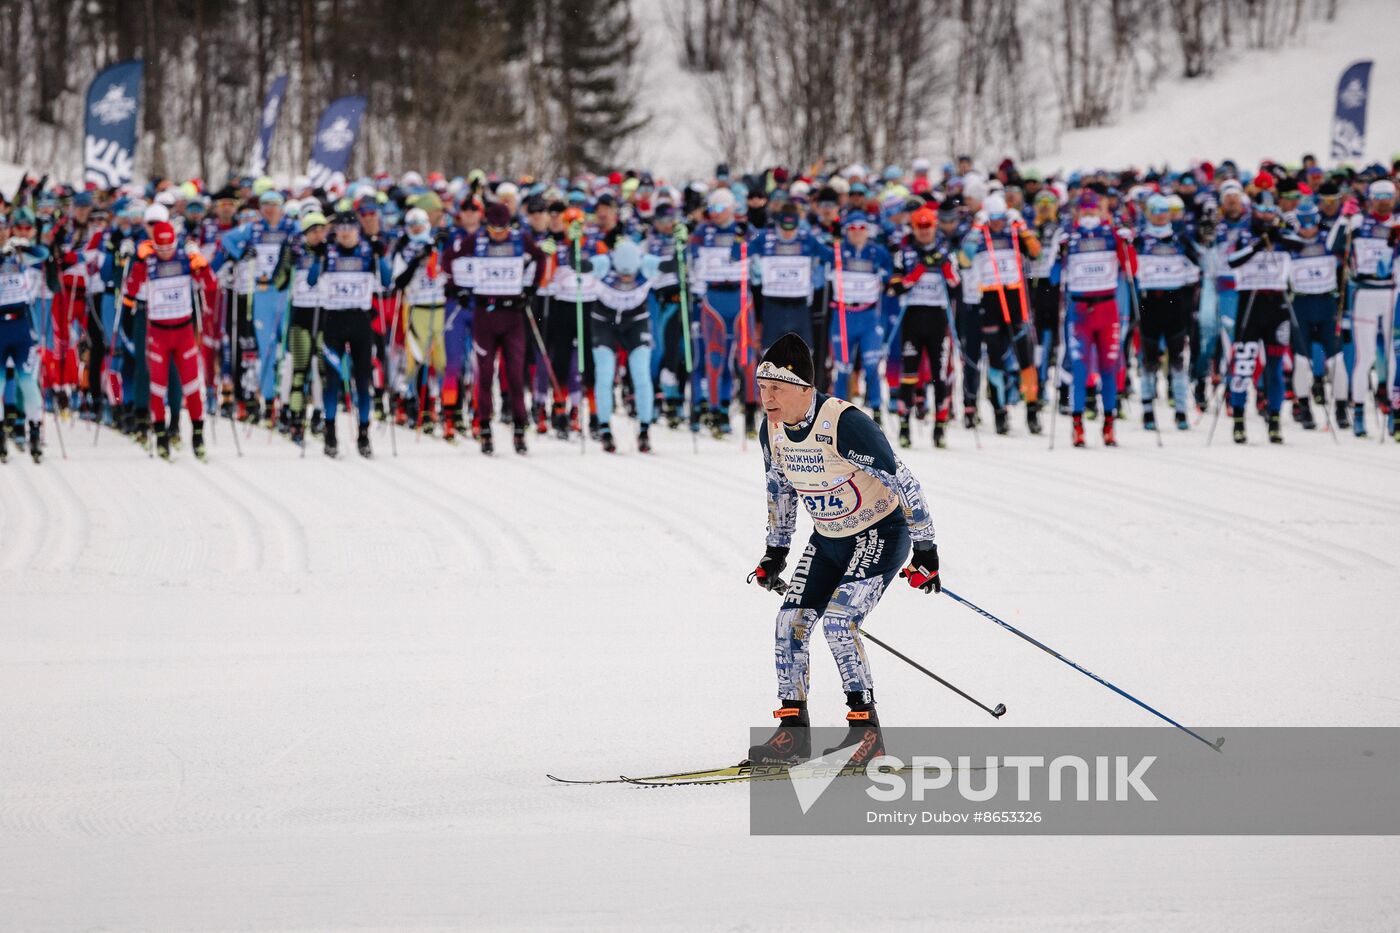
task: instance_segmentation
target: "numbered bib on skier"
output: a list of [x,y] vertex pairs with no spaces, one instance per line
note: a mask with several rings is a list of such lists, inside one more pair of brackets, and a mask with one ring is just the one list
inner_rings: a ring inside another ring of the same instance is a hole
[[914,284],[906,296],[906,303],[911,306],[926,307],[946,307],[948,303],[948,295],[946,283],[941,274],[931,269],[926,269],[922,275]]
[[1018,287],[1021,283],[1021,268],[1018,255],[1010,250],[998,249],[993,252],[984,250],[977,253],[974,262],[974,268],[978,282],[983,290],[995,288],[999,285],[1003,287]]
[[1264,290],[1283,291],[1287,287],[1288,275],[1288,255],[1280,252],[1260,252],[1251,257],[1245,264],[1235,269],[1235,279],[1238,290]]
[[0,306],[9,306],[19,304],[27,304],[30,300],[30,289],[28,276],[22,271],[11,271],[0,274]]
[[1180,254],[1156,255],[1149,253],[1140,253],[1138,259],[1138,283],[1143,289],[1168,290],[1183,287],[1192,281],[1193,264]]
[[786,477],[813,520],[815,532],[827,537],[844,537],[856,534],[882,520],[900,505],[895,491],[839,454],[837,432],[841,415],[851,404],[840,399],[830,397],[815,414],[812,428],[801,441],[792,441],[781,426],[770,425],[770,446],[774,461]]
[[335,309],[366,309],[370,307],[372,291],[372,275],[361,271],[348,272],[327,272],[320,280],[324,287],[323,297],[327,307]]
[[410,282],[406,292],[406,299],[410,305],[419,306],[435,306],[445,304],[445,284],[444,277],[440,275],[430,275],[425,262],[419,266]]
[[806,256],[775,256],[764,257],[762,261],[762,293],[766,296],[785,298],[800,298],[810,296],[812,292],[812,260]]
[[147,298],[148,318],[153,321],[170,320],[177,320],[190,315],[192,311],[192,287],[189,275],[155,279],[148,283]]
[[1393,253],[1386,239],[1368,237],[1362,237],[1352,240],[1356,274],[1377,277],[1382,277],[1389,274]]
[[866,306],[874,304],[880,297],[880,278],[877,273],[869,272],[856,272],[846,271],[842,276],[841,290],[847,306]]
[[258,243],[254,248],[255,275],[259,278],[271,278],[276,268],[281,250],[281,244]]
[[475,258],[459,256],[454,258],[451,263],[451,272],[454,283],[458,288],[471,289],[475,284]]
[[294,270],[292,282],[292,304],[299,307],[314,307],[320,303],[321,290],[319,282],[317,287],[309,286],[309,270],[305,269]]
[[523,291],[525,258],[521,256],[478,256],[475,262],[475,290],[477,294],[489,296],[509,296],[518,295]]
[[1331,254],[1313,256],[1295,257],[1290,266],[1290,282],[1294,291],[1301,294],[1320,294],[1333,292],[1336,287],[1336,260]]
[[728,246],[719,247],[711,246],[701,246],[698,250],[697,270],[703,281],[711,283],[728,283],[741,281],[742,276],[742,264],[732,258],[732,249]]
[[1119,266],[1116,252],[1106,250],[1071,253],[1068,259],[1068,288],[1071,293],[1097,293],[1114,291],[1117,287]]

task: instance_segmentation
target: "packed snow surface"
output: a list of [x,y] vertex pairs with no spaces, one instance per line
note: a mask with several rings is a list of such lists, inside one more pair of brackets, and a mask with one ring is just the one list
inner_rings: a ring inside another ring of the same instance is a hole
[[[235,459],[224,421],[209,463],[155,461],[113,433],[68,426],[69,458],[36,466],[15,452],[0,472],[0,579],[6,595],[0,654],[0,928],[11,930],[479,929],[738,930],[870,928],[1049,930],[1384,930],[1400,924],[1400,842],[1390,838],[751,838],[743,787],[654,788],[553,786],[544,776],[599,777],[726,765],[741,757],[751,727],[770,723],[773,596],[743,582],[763,548],[764,506],[759,448],[660,431],[653,456],[534,438],[527,459],[400,436],[397,460],[381,428],[375,460],[327,460],[256,430]],[[1249,445],[1170,432],[1165,449],[1131,428],[1117,451],[1068,449],[1066,418],[1055,453],[1040,439],[954,432],[950,449],[905,452],[932,502],[948,585],[1192,726],[1400,724],[1396,446],[1289,430],[1287,446]],[[1153,725],[1144,712],[957,605],[897,584],[872,617],[870,629],[986,701],[1007,703],[1011,725]],[[885,724],[984,725],[985,715],[879,652],[872,656]],[[836,725],[844,709],[828,652],[814,644],[814,722]]]

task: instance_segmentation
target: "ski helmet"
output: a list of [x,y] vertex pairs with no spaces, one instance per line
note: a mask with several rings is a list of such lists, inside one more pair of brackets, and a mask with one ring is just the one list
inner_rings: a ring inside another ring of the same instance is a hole
[[638,247],[635,242],[629,239],[622,239],[611,252],[611,264],[614,271],[618,274],[624,276],[635,276],[640,272],[642,256]]

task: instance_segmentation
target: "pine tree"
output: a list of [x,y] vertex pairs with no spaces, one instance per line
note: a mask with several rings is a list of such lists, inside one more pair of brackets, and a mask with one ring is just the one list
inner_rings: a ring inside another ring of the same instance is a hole
[[556,135],[555,160],[570,175],[582,170],[601,170],[614,164],[620,145],[645,122],[646,116],[639,107],[632,79],[639,39],[628,0],[550,0],[544,5],[548,32],[544,70],[549,76],[550,103],[555,115],[550,127]]

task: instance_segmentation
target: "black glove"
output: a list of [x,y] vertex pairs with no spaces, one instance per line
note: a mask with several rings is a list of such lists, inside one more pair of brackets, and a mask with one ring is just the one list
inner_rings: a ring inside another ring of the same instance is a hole
[[941,580],[939,576],[939,561],[936,543],[924,547],[916,546],[911,556],[909,566],[902,570],[900,575],[908,579],[910,585],[926,592],[941,593]]
[[786,558],[789,552],[789,548],[768,546],[756,569],[749,574],[747,580],[751,583],[755,582],[766,589],[772,590],[782,585],[781,574],[786,565]]

